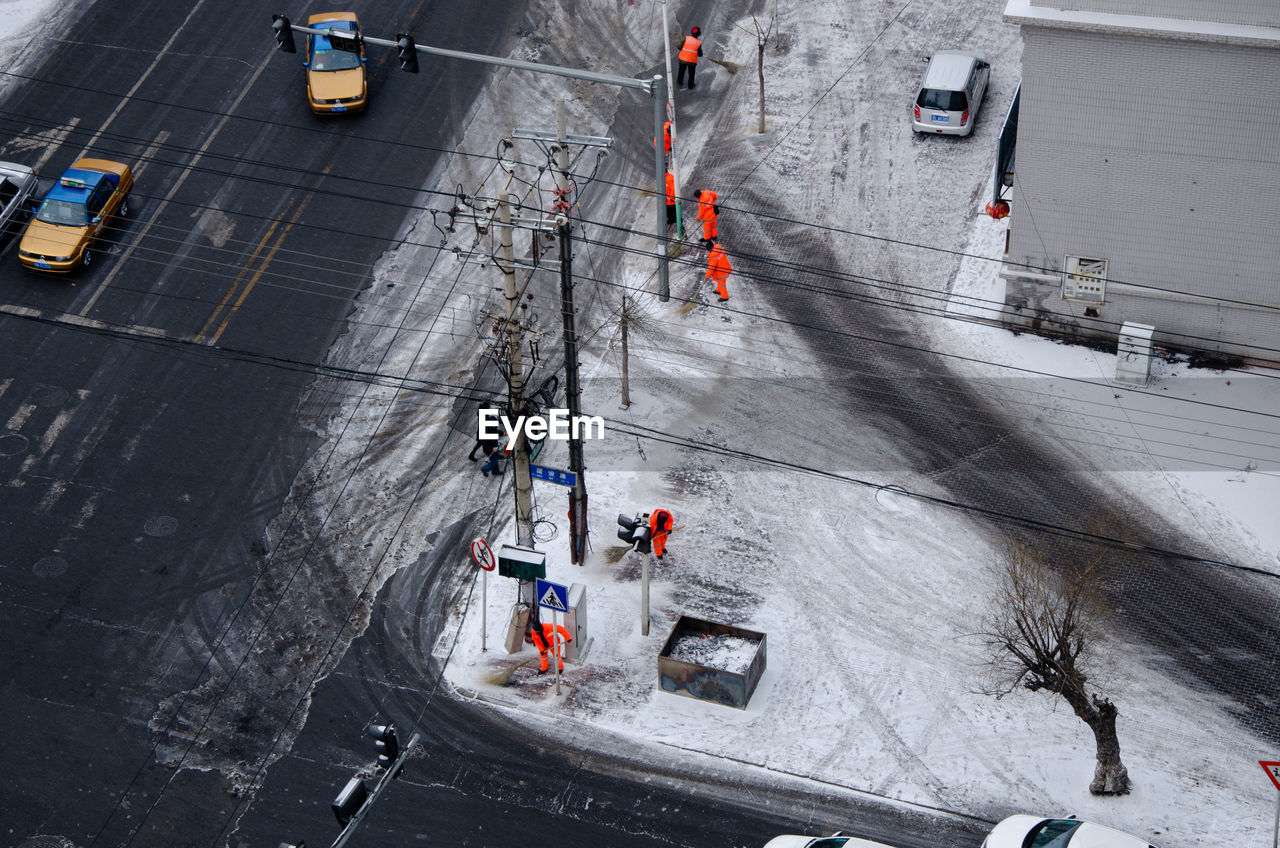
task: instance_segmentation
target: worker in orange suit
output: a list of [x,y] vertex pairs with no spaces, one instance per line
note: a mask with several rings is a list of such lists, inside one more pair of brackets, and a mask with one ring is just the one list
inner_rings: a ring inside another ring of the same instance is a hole
[[549,653],[553,652],[557,660],[558,670],[562,672],[564,668],[562,646],[572,640],[571,635],[567,629],[560,625],[549,622],[531,626],[530,635],[533,643],[540,655],[540,669],[538,674],[544,674],[549,669]]
[[[672,148],[671,127],[671,121],[664,122],[664,131],[665,153],[669,160]],[[656,144],[656,139],[654,143]]]
[[696,26],[691,29],[690,34],[685,39],[678,54],[678,68],[676,84],[678,87],[683,81],[687,71],[688,77],[688,89],[693,90],[695,86],[696,65],[699,57],[703,55],[702,51],[701,30]]
[[708,255],[708,269],[705,278],[712,278],[716,283],[716,288],[720,303],[729,300],[726,283],[732,269],[722,244],[714,243]]
[[666,195],[667,227],[673,226],[677,223],[676,210],[675,182],[673,174],[667,170],[665,179],[666,189]]
[[698,209],[696,215],[697,220],[702,221],[703,233],[703,247],[709,250],[718,238],[717,222],[718,218],[717,193],[709,190],[698,190],[693,193],[698,202]]
[[663,557],[668,536],[672,530],[674,521],[671,513],[664,509],[656,509],[650,515],[651,543],[654,554],[659,558]]

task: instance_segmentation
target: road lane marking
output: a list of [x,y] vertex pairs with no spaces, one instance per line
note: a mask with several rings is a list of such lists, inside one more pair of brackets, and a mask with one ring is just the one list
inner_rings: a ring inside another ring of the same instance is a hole
[[19,469],[18,476],[22,477],[38,462],[44,458],[71,419],[74,409],[63,408],[57,414],[40,438],[38,451],[30,454],[25,458]]
[[272,260],[281,247],[290,231],[300,218],[333,167],[332,163],[325,166],[317,183],[310,191],[300,204],[262,262],[257,270],[248,282],[216,331],[207,342],[211,345],[215,345],[242,304],[261,278]]
[[234,295],[245,276],[249,274],[250,269],[274,233],[292,204],[291,198],[280,217],[274,220],[247,261],[245,262],[236,278],[204,325],[194,338],[197,343],[202,343],[206,335],[210,330],[226,305]]
[[24,424],[36,407],[36,403],[29,401],[24,401],[6,424],[6,430],[13,432],[17,432]]
[[[93,424],[88,434],[83,438],[77,441],[69,461],[60,471],[59,479],[52,484],[48,492],[35,507],[36,514],[48,513],[58,501],[69,487],[73,485],[83,465],[104,437],[110,426],[114,422],[120,403],[120,396],[115,394]],[[79,389],[76,393],[81,402],[88,397],[88,390]]]
[[51,313],[46,315],[42,310],[19,304],[0,304],[0,313],[43,320],[53,324],[63,324],[151,338],[191,341],[191,339],[171,334],[162,328],[152,327],[138,324],[126,325],[114,324],[67,313]]
[[144,150],[140,157],[138,164],[132,168],[135,181],[139,178],[158,150],[169,138],[170,132],[166,130],[158,132],[151,144]]
[[97,130],[82,150],[77,158],[85,156],[94,144],[122,111],[127,104],[131,102],[133,96],[151,75],[161,61],[165,58],[170,48],[200,9],[205,4],[206,0],[198,0],[182,23],[174,29],[173,33],[157,54],[152,62],[123,97],[115,108]]
[[82,317],[86,316],[113,281],[137,247],[143,237],[147,234],[192,173],[207,151],[244,99],[253,88],[257,80],[267,67],[274,52],[274,47],[244,86],[225,114],[221,117],[191,160],[185,167],[173,186],[157,206],[140,230],[114,263],[104,280],[95,290],[78,313]]
[[33,133],[29,133],[30,125],[25,129],[23,133],[8,142],[1,148],[6,154],[17,153],[33,150],[41,150],[42,152],[32,167],[38,174],[43,166],[66,140],[68,136],[80,122],[80,118],[74,117],[65,124]]

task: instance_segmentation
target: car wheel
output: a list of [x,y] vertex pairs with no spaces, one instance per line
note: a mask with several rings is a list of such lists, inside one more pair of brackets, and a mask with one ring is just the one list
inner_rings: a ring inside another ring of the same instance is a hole
[[128,198],[127,194],[122,200],[119,211],[119,215],[122,217],[128,217],[129,211]]
[[82,267],[88,268],[91,264],[92,258],[92,254],[90,250],[85,250],[82,259]]

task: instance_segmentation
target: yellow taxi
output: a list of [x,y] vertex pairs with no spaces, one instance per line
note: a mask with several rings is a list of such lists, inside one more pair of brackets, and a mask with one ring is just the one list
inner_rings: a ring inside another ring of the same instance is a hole
[[[307,58],[303,65],[307,68],[307,93],[312,110],[318,114],[325,114],[364,110],[367,100],[367,84],[363,41],[358,38],[360,31],[357,16],[351,12],[335,12],[311,15],[307,20],[307,26],[314,29],[351,33],[348,37],[307,34]],[[355,47],[354,51],[341,48],[344,46]]]
[[115,217],[128,217],[128,194],[134,182],[129,165],[103,159],[81,158],[63,174],[42,200],[33,218],[28,222],[19,244],[19,260],[25,267],[46,272],[66,273],[91,264],[92,256],[90,247]]

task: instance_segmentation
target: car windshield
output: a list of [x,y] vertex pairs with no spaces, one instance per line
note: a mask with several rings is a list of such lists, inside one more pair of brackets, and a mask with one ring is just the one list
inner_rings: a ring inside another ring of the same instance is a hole
[[358,68],[360,63],[358,55],[350,52],[330,49],[318,49],[314,52],[310,70],[319,71],[337,71]]
[[65,200],[47,199],[42,202],[37,214],[38,220],[55,225],[85,226],[88,222],[87,210],[84,204]]
[[17,195],[18,187],[7,179],[2,179],[0,182],[0,206],[7,206],[13,199]]
[[917,101],[918,107],[942,111],[964,111],[967,107],[967,100],[963,91],[954,91],[938,89],[926,89],[920,91]]
[[1044,821],[1031,831],[1024,843],[1024,848],[1065,848],[1070,840],[1073,833],[1081,824],[1079,820],[1055,819]]

